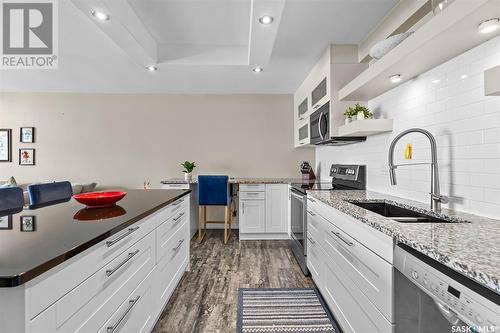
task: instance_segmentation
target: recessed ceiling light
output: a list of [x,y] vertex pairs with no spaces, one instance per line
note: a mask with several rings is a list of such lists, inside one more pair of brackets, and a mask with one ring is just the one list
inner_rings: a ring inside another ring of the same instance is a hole
[[259,22],[264,25],[267,25],[272,23],[274,19],[272,18],[274,17],[267,15],[265,15],[259,18]]
[[496,18],[494,18],[481,22],[483,23],[479,24],[478,29],[480,33],[489,33],[495,31],[500,28],[500,19]]
[[149,66],[147,66],[146,69],[151,72],[157,71],[159,69],[155,66],[151,65]]
[[94,10],[91,12],[93,16],[99,20],[104,21],[106,21],[110,19],[110,16],[107,14],[103,12]]
[[431,81],[431,83],[436,84],[440,82],[440,79],[435,79]]
[[396,83],[401,81],[401,76],[400,74],[396,74],[389,77],[389,78],[392,83]]
[[468,75],[464,74],[462,76],[461,74],[461,79],[465,79],[469,76]]
[[253,72],[259,73],[263,71],[263,68],[259,66],[254,67],[253,70],[252,68]]

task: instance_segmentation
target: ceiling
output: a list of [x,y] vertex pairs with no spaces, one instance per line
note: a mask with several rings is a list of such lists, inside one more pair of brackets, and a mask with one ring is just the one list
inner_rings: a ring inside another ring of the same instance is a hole
[[[59,68],[54,70],[0,70],[0,91],[25,91],[141,93],[293,93],[329,44],[357,44],[380,21],[397,2],[397,0],[73,0],[59,2]],[[111,20],[100,22],[90,14],[94,8],[110,14]],[[258,22],[259,17],[267,13],[275,19],[271,25],[263,25]],[[144,68],[154,64],[159,70],[151,73]],[[259,74],[252,71],[254,66],[262,66],[265,70]]]

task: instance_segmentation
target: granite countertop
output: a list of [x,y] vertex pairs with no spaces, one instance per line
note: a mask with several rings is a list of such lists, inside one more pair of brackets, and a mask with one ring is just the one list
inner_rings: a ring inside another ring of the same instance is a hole
[[[489,288],[500,294],[500,221],[471,214],[456,211],[443,208],[442,213],[438,214],[431,212],[427,204],[370,191],[318,191],[310,190],[307,194],[321,201],[394,238],[396,242],[405,244]],[[448,219],[455,222],[445,223],[400,223],[352,204],[346,201],[384,201],[404,207],[416,209],[427,214]],[[471,223],[453,223],[468,221]]]
[[[231,177],[228,182],[235,184],[282,184],[301,183],[303,179],[299,178],[260,178],[238,177]],[[191,181],[187,182],[182,178],[172,178],[161,181],[162,184],[184,184],[188,183],[192,184],[196,184],[198,181],[197,177],[193,177]]]
[[[90,209],[72,199],[68,201],[36,209],[25,209],[18,213],[3,218],[8,219],[8,223],[2,223],[0,230],[0,287],[12,287],[19,286],[80,253],[105,239],[153,213],[178,199],[188,194],[191,190],[127,190],[127,195],[113,207]],[[20,225],[22,216],[34,216],[34,226],[31,231],[22,231]]]

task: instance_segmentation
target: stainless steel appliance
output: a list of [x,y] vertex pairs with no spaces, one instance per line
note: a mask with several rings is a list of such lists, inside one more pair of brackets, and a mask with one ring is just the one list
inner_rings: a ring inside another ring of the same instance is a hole
[[333,130],[329,127],[331,126],[330,115],[330,102],[327,102],[317,110],[312,113],[310,117],[310,143],[316,145],[344,145],[351,144],[367,140],[365,136],[354,136],[356,137],[346,136],[342,137],[338,136],[332,136]]
[[459,273],[405,245],[400,244],[395,247],[394,257],[395,309],[396,333],[417,333],[426,332],[430,333],[451,332],[500,332],[500,294],[479,284]]
[[309,274],[307,267],[307,197],[307,190],[323,190],[327,191],[338,190],[362,190],[366,189],[366,167],[362,165],[345,165],[333,164],[330,169],[331,182],[325,182],[317,181],[298,183],[292,184],[291,195],[291,238],[289,242],[292,250],[299,264],[305,275]]
[[329,139],[330,135],[329,124],[330,124],[329,117],[329,101],[320,108],[311,114],[310,119],[310,140],[311,144],[315,144],[321,142],[326,139]]

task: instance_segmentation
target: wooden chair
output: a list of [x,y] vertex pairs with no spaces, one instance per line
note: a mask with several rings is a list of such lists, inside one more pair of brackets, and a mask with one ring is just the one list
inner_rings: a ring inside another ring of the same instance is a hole
[[[231,205],[232,199],[229,187],[229,176],[222,176],[200,175],[198,178],[198,191],[199,213],[199,220],[198,241],[201,242],[204,238],[206,234],[206,227],[207,223],[224,223],[224,242],[226,245],[231,235],[231,226],[232,218]],[[206,214],[208,206],[224,206],[225,208],[224,221],[207,221],[207,216]]]

